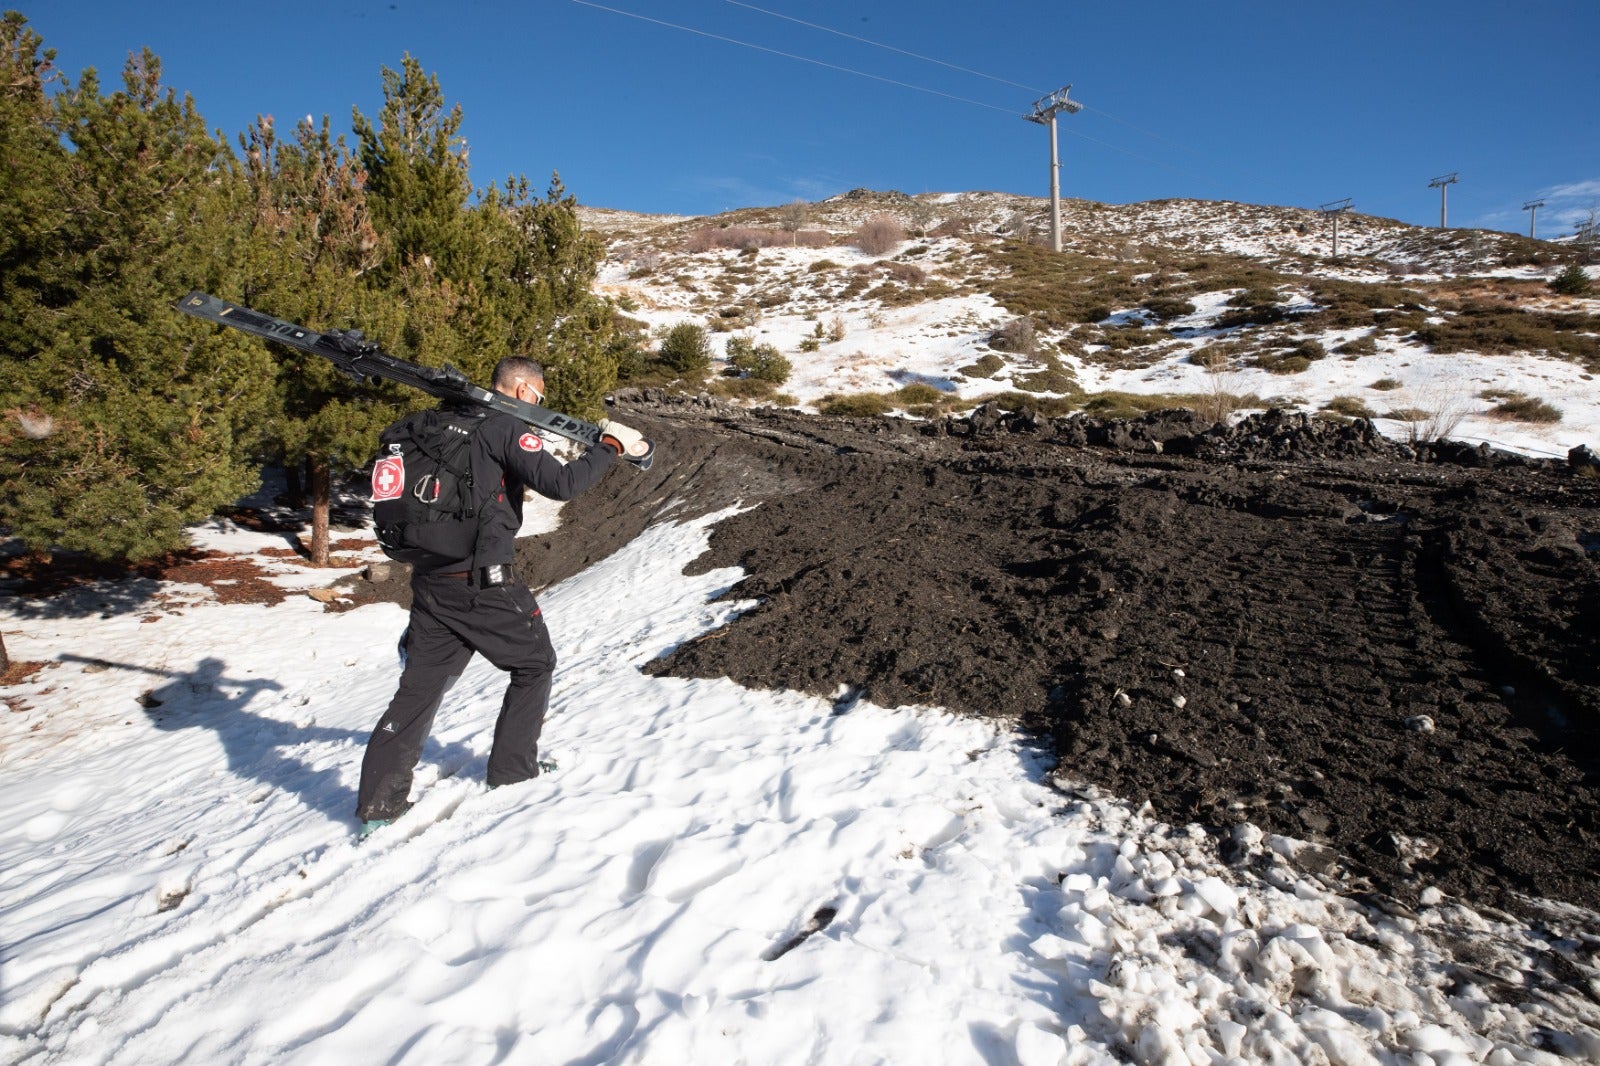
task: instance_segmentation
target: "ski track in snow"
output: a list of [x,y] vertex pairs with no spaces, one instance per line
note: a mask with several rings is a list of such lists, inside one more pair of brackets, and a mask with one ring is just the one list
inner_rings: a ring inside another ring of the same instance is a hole
[[[492,794],[480,783],[504,676],[477,659],[445,701],[419,771],[420,801],[404,818],[358,846],[350,813],[366,733],[392,692],[402,611],[383,605],[335,615],[302,598],[274,607],[198,605],[149,625],[87,602],[35,612],[8,642],[15,658],[64,659],[19,688],[32,708],[0,721],[0,801],[13,814],[0,833],[0,1063],[879,1063],[1544,1062],[1600,1057],[1600,1039],[1559,1000],[1508,1006],[1442,978],[1452,942],[1471,942],[1476,966],[1517,968],[1531,935],[1448,905],[1411,919],[1373,917],[1309,879],[1240,883],[1195,829],[1162,825],[1116,800],[1047,785],[1048,758],[1002,727],[919,708],[891,709],[641,674],[636,666],[726,621],[744,605],[711,602],[739,573],[682,574],[704,547],[716,514],[688,525],[658,525],[614,556],[541,596],[561,657],[544,744],[560,771]],[[245,551],[261,537],[211,534]]]

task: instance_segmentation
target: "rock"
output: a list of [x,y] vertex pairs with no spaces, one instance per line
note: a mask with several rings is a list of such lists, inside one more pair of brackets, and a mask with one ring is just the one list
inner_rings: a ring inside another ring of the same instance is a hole
[[1005,412],[995,404],[988,403],[980,406],[971,413],[969,420],[973,429],[979,432],[993,431],[1000,423]]
[[314,600],[321,603],[330,603],[339,598],[339,594],[337,590],[329,588],[314,588],[307,590],[307,595]]
[[1404,721],[1405,726],[1412,731],[1422,733],[1431,733],[1435,731],[1436,725],[1431,716],[1424,714],[1408,716]]
[[1600,476],[1600,455],[1586,445],[1579,445],[1569,450],[1567,457],[1568,466],[1573,472],[1589,476]]
[[1331,827],[1331,821],[1324,813],[1308,808],[1303,808],[1296,813],[1300,821],[1308,830],[1318,834],[1326,834]]

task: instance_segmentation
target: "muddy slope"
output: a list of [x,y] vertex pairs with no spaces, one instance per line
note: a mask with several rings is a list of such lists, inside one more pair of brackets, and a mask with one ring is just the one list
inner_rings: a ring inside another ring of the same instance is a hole
[[1429,883],[1477,904],[1527,911],[1524,894],[1600,909],[1600,482],[1566,467],[1462,448],[1417,457],[1367,428],[1263,416],[1223,434],[1176,414],[1117,424],[982,414],[970,423],[850,422],[635,398],[626,416],[659,441],[661,459],[649,474],[621,468],[569,510],[563,531],[522,545],[522,569],[540,583],[557,580],[615,549],[650,522],[707,513],[737,501],[762,505],[719,522],[698,568],[741,566],[749,574],[729,595],[759,603],[715,636],[680,647],[652,670],[826,695],[1008,717],[1054,741],[1063,783],[1089,783],[1152,806],[1164,820],[1206,824],[1225,842],[1238,822],[1330,845],[1345,884],[1410,902]]
[[[519,543],[519,569],[537,586],[563,579],[624,545],[651,523],[759,503],[719,522],[696,569],[738,565],[748,574],[728,595],[758,604],[726,627],[650,665],[653,672],[802,690],[836,698],[842,714],[858,696],[886,705],[925,704],[1016,721],[1054,744],[1063,788],[1091,785],[1152,806],[1162,820],[1211,827],[1225,856],[1245,864],[1260,856],[1241,824],[1323,844],[1320,876],[1348,892],[1407,907],[1430,884],[1475,905],[1548,916],[1536,898],[1600,910],[1600,485],[1596,472],[1452,445],[1419,455],[1376,435],[1368,424],[1336,425],[1295,416],[1257,416],[1225,432],[1168,412],[1124,424],[979,413],[969,421],[929,424],[746,412],[638,394],[621,402],[626,418],[658,442],[660,458],[649,473],[620,467],[566,510],[561,531]],[[398,581],[357,590],[357,599],[405,597]]]

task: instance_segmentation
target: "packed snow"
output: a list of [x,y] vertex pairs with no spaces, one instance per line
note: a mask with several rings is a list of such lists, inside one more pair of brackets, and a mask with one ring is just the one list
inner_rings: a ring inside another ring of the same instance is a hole
[[[419,770],[416,808],[359,844],[352,809],[363,742],[393,689],[404,612],[388,604],[332,614],[307,596],[270,607],[207,602],[205,590],[116,581],[57,600],[7,602],[2,624],[12,657],[51,664],[8,694],[20,702],[0,723],[0,800],[11,813],[0,833],[1,1062],[892,1063],[1552,1062],[1600,1057],[1600,1037],[1563,996],[1505,1005],[1448,973],[1462,955],[1480,970],[1514,974],[1542,935],[1443,901],[1414,915],[1373,912],[1333,892],[1302,859],[1306,843],[1246,834],[1241,843],[1273,860],[1267,878],[1241,877],[1198,828],[1165,825],[1114,797],[1047,779],[1051,758],[1002,726],[917,707],[881,708],[852,698],[846,677],[836,700],[645,675],[639,665],[726,622],[746,605],[713,600],[739,578],[733,569],[686,577],[719,516],[653,527],[622,551],[541,595],[561,659],[544,744],[558,771],[490,794],[481,781],[504,676],[478,659],[448,696]],[[215,521],[197,532],[204,546],[255,558],[284,539]]]

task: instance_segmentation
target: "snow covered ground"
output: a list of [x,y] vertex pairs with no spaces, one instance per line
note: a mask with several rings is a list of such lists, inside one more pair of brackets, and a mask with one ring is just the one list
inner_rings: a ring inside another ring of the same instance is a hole
[[[0,929],[0,1063],[703,1063],[708,1064],[1417,1063],[1600,1061],[1592,1002],[1530,988],[1525,1002],[1499,1002],[1461,974],[1520,974],[1543,935],[1441,901],[1414,916],[1382,916],[1329,892],[1291,839],[1242,840],[1275,860],[1265,880],[1222,865],[1198,829],[1160,824],[1114,797],[1045,783],[1048,757],[997,726],[922,708],[890,708],[641,674],[638,665],[726,621],[741,605],[710,602],[738,573],[682,574],[705,546],[713,517],[660,527],[542,597],[561,658],[544,744],[561,769],[528,784],[487,793],[481,779],[504,676],[478,659],[447,698],[423,760],[416,809],[360,845],[351,812],[364,736],[392,693],[403,611],[388,605],[331,614],[305,596],[272,607],[207,603],[204,591],[117,582],[55,601],[7,601],[0,618],[12,657],[52,664],[6,693],[24,705],[0,717]],[[283,541],[218,521],[199,533],[205,545],[250,556]],[[153,611],[148,597],[159,591],[185,594]]]
[[[685,577],[718,517],[655,527],[619,553],[541,596],[561,658],[544,744],[561,769],[527,785],[486,793],[481,780],[504,677],[478,659],[445,701],[418,776],[418,805],[398,823],[357,845],[352,810],[364,738],[392,694],[403,611],[386,605],[333,614],[302,594],[273,606],[217,603],[207,589],[130,578],[44,601],[0,601],[0,626],[12,658],[48,665],[0,694],[0,909],[0,1063],[859,1064],[1272,1063],[1415,1064],[1600,1061],[1600,1009],[1576,990],[1523,981],[1554,935],[1434,899],[1417,914],[1375,912],[1334,893],[1316,875],[1315,849],[1289,838],[1239,839],[1262,857],[1260,876],[1220,862],[1199,829],[1161,824],[1116,797],[1046,781],[1050,758],[1003,728],[942,713],[647,676],[638,666],[725,622],[741,605],[711,602],[740,577],[731,569]],[[1291,379],[1240,371],[1228,391],[1294,395],[1311,409],[1338,395],[1366,396],[1375,408],[1466,406],[1455,435],[1547,456],[1600,440],[1600,395],[1574,364],[1531,357],[1441,357],[1389,343],[1355,362],[1331,356]],[[924,382],[974,398],[1010,387],[1008,380],[955,379],[1007,315],[991,298],[967,294],[896,309],[846,301],[820,313],[843,321],[844,337],[794,359],[796,400]],[[200,545],[254,560],[296,593],[342,576],[282,559],[283,538],[216,521],[196,532]],[[1178,354],[1142,371],[1074,366],[1085,389],[1206,393],[1214,384]],[[654,326],[700,317],[670,288],[632,282],[618,261],[601,280]],[[1564,420],[1549,426],[1487,421],[1477,395],[1504,387],[1556,403]],[[751,335],[793,354],[820,320],[799,313],[767,317]],[[799,271],[858,252],[764,248],[763,269]],[[1200,343],[1223,303],[1219,295],[1176,324]],[[1387,376],[1403,385],[1376,398],[1367,386]]]
[[[1340,344],[1372,331],[1363,328],[1310,334],[1331,352],[1300,373],[1285,375],[1247,366],[1215,374],[1188,357],[1239,332],[1213,328],[1235,289],[1197,296],[1195,313],[1164,323],[1178,336],[1152,366],[1114,370],[1071,354],[1061,359],[1085,392],[1208,395],[1223,391],[1314,414],[1335,399],[1359,399],[1373,411],[1379,432],[1399,440],[1438,435],[1545,458],[1562,458],[1577,444],[1599,447],[1600,393],[1591,374],[1574,361],[1529,352],[1515,355],[1436,354],[1420,343],[1382,337],[1374,354],[1346,357],[1333,352]],[[821,303],[800,298],[737,334],[775,347],[791,361],[794,371],[781,390],[807,409],[831,393],[888,392],[918,381],[964,399],[978,400],[1018,388],[1007,371],[990,378],[964,376],[960,370],[993,351],[987,343],[992,331],[1015,318],[989,295],[967,293],[888,308],[864,296]],[[631,259],[613,257],[602,269],[598,288],[630,306],[629,314],[659,332],[683,322],[705,323],[704,294],[730,265],[755,270],[747,291],[769,286],[787,287],[813,275],[816,265],[832,263],[843,269],[893,260],[839,245],[822,248],[770,247],[749,259],[734,251],[673,254],[672,267],[635,277]],[[1558,422],[1515,421],[1495,416],[1486,395],[1499,391],[1545,402],[1562,412]],[[967,248],[963,238],[944,238],[913,242],[929,250],[915,258],[937,276],[937,264]],[[1562,305],[1600,315],[1600,297]],[[713,353],[720,357],[731,333],[711,334]],[[1285,306],[1314,307],[1307,296],[1290,294]],[[1108,322],[1122,323],[1139,310],[1118,308]],[[842,336],[834,341],[816,336],[836,324]],[[1425,415],[1407,420],[1385,417],[1394,411]],[[816,352],[803,352],[802,343],[819,342]],[[1536,277],[1540,272],[1525,268],[1517,276]]]

